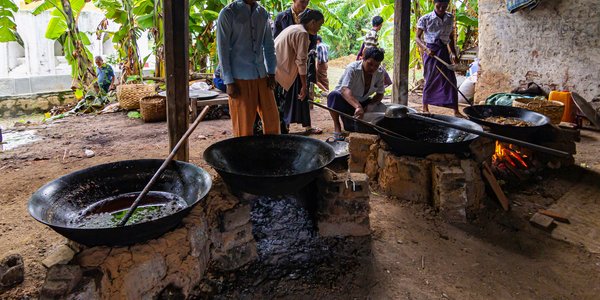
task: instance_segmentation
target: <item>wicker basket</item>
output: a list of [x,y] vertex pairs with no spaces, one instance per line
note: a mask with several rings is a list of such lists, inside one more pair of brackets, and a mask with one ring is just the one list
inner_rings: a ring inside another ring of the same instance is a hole
[[530,110],[540,113],[549,117],[552,124],[560,124],[564,111],[564,104],[558,101],[546,100],[542,97],[537,97],[535,98],[518,98],[513,101],[513,106]]
[[162,96],[156,95],[151,96],[147,96],[142,98],[139,102],[140,109],[140,113],[144,122],[158,122],[166,120],[166,98]]
[[140,84],[123,84],[118,86],[117,87],[116,94],[119,104],[122,109],[129,110],[136,109],[140,108],[139,102],[142,97],[153,95],[156,93],[156,85]]

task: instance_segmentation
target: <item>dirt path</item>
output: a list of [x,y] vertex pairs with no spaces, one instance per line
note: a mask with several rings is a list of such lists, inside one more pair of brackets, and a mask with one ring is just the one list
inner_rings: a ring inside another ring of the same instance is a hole
[[[490,202],[475,222],[460,228],[447,224],[423,205],[382,198],[373,194],[371,220],[373,232],[371,267],[373,286],[363,286],[357,282],[364,296],[369,295],[376,299],[422,299],[441,298],[456,299],[509,298],[532,299],[552,298],[591,299],[600,294],[600,257],[587,252],[582,248],[553,240],[545,233],[531,227],[526,221],[534,206],[523,205],[508,213],[498,212],[496,203]],[[33,192],[47,182],[68,173],[102,163],[120,160],[146,158],[164,158],[168,148],[166,123],[146,124],[139,120],[128,119],[123,112],[109,115],[72,117],[48,125],[30,126],[26,130],[34,130],[43,139],[38,142],[0,153],[0,257],[14,252],[22,254],[26,263],[26,281],[14,289],[0,293],[0,298],[16,298],[35,297],[46,272],[40,262],[63,241],[62,237],[32,219],[27,212],[27,201]],[[542,184],[524,190],[527,194],[512,193],[520,195],[519,202],[551,204],[570,188],[583,171],[577,168],[573,168],[543,175],[551,185]],[[214,142],[231,136],[229,119],[203,122],[191,137],[190,157],[193,163],[206,167],[201,158],[203,149]],[[600,134],[586,131],[584,142],[579,144],[578,163],[600,167],[597,151],[600,141]],[[327,132],[316,137],[323,139],[331,135],[332,128],[328,113],[315,108],[312,121]],[[95,156],[86,159],[84,149],[94,150]],[[321,295],[337,295],[324,290]],[[300,127],[293,126],[291,131],[299,131]]]

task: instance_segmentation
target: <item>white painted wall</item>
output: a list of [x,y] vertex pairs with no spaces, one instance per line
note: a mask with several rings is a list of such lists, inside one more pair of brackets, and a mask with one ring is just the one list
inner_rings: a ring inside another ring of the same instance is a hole
[[481,67],[476,88],[476,101],[484,100],[492,93],[509,91],[530,81],[534,81],[548,89],[557,90],[568,90],[577,92],[589,100],[600,93],[600,0],[572,0],[544,1],[533,11],[523,10],[510,15],[506,10],[505,1],[493,0],[479,0],[479,27]]
[[[30,93],[60,91],[70,87],[70,78],[64,75],[70,75],[71,69],[63,56],[55,51],[61,47],[56,41],[46,39],[45,34],[50,15],[48,11],[34,17],[29,10],[20,9],[15,15],[15,21],[17,25],[17,30],[24,42],[25,48],[15,43],[0,43],[0,96]],[[87,34],[92,44],[88,47],[94,56],[100,55],[105,57],[116,52],[110,38],[104,41],[98,40],[95,32],[97,27],[104,15],[88,3],[89,10],[87,6],[81,14],[78,23],[80,31]],[[144,33],[138,41],[140,52],[142,58],[151,53],[147,33]],[[118,25],[110,23],[108,30],[113,31],[118,30]],[[147,67],[153,69],[154,57],[148,60],[151,64]],[[40,84],[40,80],[47,82],[55,82],[55,84]],[[112,67],[117,70],[116,66]]]

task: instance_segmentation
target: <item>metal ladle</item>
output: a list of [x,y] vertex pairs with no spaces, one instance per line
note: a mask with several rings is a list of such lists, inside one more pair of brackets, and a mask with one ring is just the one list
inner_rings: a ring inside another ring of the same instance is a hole
[[411,118],[417,120],[460,130],[466,132],[494,139],[500,141],[533,149],[542,152],[560,157],[567,157],[571,155],[566,152],[538,145],[504,136],[465,127],[429,117],[423,115],[411,113],[409,111],[406,107],[400,107],[396,108],[387,108],[385,116],[389,118]]

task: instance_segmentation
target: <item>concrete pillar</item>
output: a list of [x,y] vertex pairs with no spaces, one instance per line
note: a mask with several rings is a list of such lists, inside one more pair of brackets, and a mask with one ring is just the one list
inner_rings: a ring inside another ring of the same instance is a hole
[[8,77],[8,43],[0,43],[0,77]]
[[27,36],[25,44],[26,46],[26,59],[28,66],[28,71],[29,75],[40,75],[40,70],[41,59],[38,49],[39,45],[43,43],[43,40],[39,39],[36,31],[35,30],[35,19],[33,15],[27,13],[25,20],[26,28],[31,28],[24,35]]

